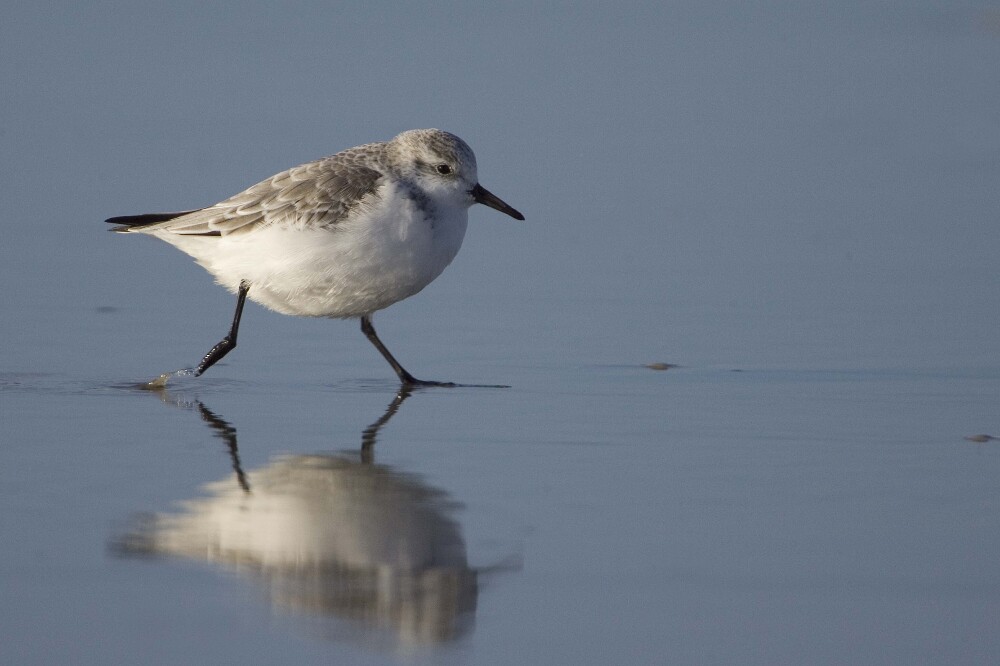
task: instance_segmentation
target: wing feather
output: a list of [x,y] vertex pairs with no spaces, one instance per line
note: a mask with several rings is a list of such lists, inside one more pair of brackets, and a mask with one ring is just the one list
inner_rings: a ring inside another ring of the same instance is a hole
[[[135,232],[167,232],[185,235],[240,235],[265,226],[276,225],[295,227],[317,226],[332,228],[345,219],[358,206],[372,204],[378,195],[382,174],[370,160],[361,161],[359,154],[352,150],[298,166],[267,179],[230,198],[207,208],[190,212],[156,223],[137,226]],[[153,222],[158,214],[137,216]]]

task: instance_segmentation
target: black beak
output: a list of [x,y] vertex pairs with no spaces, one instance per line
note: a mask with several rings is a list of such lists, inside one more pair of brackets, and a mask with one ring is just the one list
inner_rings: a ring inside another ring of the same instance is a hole
[[525,218],[521,213],[487,190],[477,183],[471,191],[471,195],[476,203],[480,203],[486,205],[510,216],[517,220],[523,221]]

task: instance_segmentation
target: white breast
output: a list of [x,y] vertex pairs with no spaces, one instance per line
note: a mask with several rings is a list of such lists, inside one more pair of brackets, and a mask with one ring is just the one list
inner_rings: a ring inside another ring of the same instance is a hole
[[386,185],[374,208],[356,210],[350,217],[331,228],[294,229],[272,225],[242,235],[215,237],[180,236],[168,233],[154,234],[194,257],[219,283],[234,292],[243,279],[251,282],[248,298],[282,314],[341,318],[356,317],[376,311],[417,293],[442,273],[460,249],[467,226],[467,207],[437,207],[431,217],[391,185]]

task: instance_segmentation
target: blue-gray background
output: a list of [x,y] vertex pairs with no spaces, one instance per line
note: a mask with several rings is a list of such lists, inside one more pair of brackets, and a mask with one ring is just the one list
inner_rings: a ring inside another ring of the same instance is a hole
[[[186,257],[159,242],[106,234],[105,216],[206,206],[289,166],[416,127],[441,127],[464,137],[477,152],[482,183],[526,214],[525,224],[476,207],[463,251],[438,283],[376,318],[384,340],[418,377],[510,383],[509,392],[433,392],[412,397],[394,423],[406,443],[383,445],[387,460],[422,475],[469,507],[462,522],[474,557],[477,537],[524,556],[524,569],[481,590],[476,632],[423,658],[492,663],[513,660],[761,661],[989,661],[998,657],[998,447],[965,442],[962,435],[999,431],[1000,363],[1000,6],[992,2],[808,3],[403,3],[20,3],[5,10],[0,30],[0,226],[0,363],[4,547],[0,559],[4,661],[105,660],[172,648],[165,660],[229,659],[273,649],[273,659],[397,658],[275,627],[255,615],[219,616],[210,603],[191,609],[165,592],[199,577],[209,599],[240,595],[200,570],[144,566],[140,576],[162,582],[160,605],[127,596],[135,564],[103,556],[113,523],[134,512],[161,510],[226,472],[183,458],[202,434],[196,419],[112,387],[192,363],[225,331],[233,301]],[[287,319],[252,306],[245,317],[240,349],[194,391],[239,428],[244,455],[262,465],[279,451],[339,448],[315,434],[341,428],[352,441],[395,392],[388,370],[351,323]],[[160,627],[152,637],[117,621],[133,613]],[[208,616],[218,636],[186,641]],[[642,368],[652,361],[684,366],[664,373]],[[136,471],[155,454],[158,472]],[[437,458],[412,442],[433,441]]]

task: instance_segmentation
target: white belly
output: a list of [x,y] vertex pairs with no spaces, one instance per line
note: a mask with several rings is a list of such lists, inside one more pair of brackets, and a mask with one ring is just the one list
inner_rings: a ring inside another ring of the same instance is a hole
[[339,318],[358,317],[381,309],[417,293],[442,273],[460,249],[467,226],[467,208],[440,211],[432,223],[408,200],[392,209],[383,205],[362,215],[353,215],[332,228],[292,229],[275,225],[234,236],[209,237],[185,236],[164,232],[154,234],[192,256],[215,277],[218,283],[235,292],[243,279],[251,283],[248,298],[282,314]]

